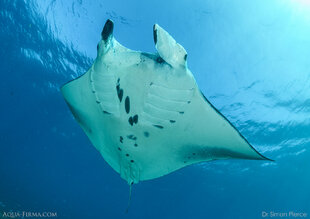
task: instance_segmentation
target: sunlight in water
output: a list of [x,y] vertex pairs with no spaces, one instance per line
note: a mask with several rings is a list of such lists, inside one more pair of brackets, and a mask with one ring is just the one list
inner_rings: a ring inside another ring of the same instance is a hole
[[293,9],[294,15],[298,17],[302,17],[302,18],[306,24],[307,23],[310,21],[310,0],[291,0],[289,1]]
[[291,1],[296,2],[301,4],[305,6],[310,6],[310,0],[293,0]]
[[306,10],[309,12],[310,6],[310,0],[292,0],[290,1],[292,5],[296,7],[300,9],[299,10],[303,11]]

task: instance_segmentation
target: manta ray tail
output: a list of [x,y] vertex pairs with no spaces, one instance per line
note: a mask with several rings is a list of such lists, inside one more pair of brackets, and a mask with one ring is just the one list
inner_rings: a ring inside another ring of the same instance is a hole
[[128,205],[126,211],[126,213],[128,213],[131,201],[132,187],[133,183],[131,183],[129,189],[129,196]]

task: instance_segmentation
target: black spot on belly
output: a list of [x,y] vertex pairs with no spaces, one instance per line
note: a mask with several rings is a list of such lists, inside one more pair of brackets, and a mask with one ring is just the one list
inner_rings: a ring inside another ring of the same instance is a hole
[[144,134],[145,137],[149,137],[149,132],[145,131]]
[[136,143],[133,145],[136,147],[138,147],[138,144]]
[[122,148],[118,147],[118,150],[121,151],[121,149]]
[[124,137],[120,136],[120,142],[123,143],[123,138]]
[[128,121],[131,126],[133,126],[133,121],[132,117],[129,117]]
[[160,64],[166,61],[163,60],[165,59],[160,58],[162,57],[157,57],[156,62]]
[[183,114],[185,113],[182,111],[178,113]]
[[122,101],[123,95],[123,89],[120,89],[120,91],[118,95],[120,102]]
[[170,123],[175,123],[177,121],[173,120],[170,120]]
[[161,129],[165,128],[164,127],[160,125],[152,125],[155,127]]
[[138,121],[138,115],[134,115],[136,116],[133,116],[133,123],[136,123],[137,125]]
[[133,135],[128,135],[127,138],[131,140],[137,140],[137,137]]
[[126,154],[127,157],[129,157],[129,154]]
[[130,100],[128,96],[127,96],[125,100],[125,108],[127,115],[130,111]]
[[118,84],[116,87],[118,97],[120,102],[122,101],[123,95],[123,89],[120,89],[120,85]]
[[95,101],[97,102],[95,103],[100,104],[100,101],[98,100]]
[[131,163],[135,162],[133,161],[135,160],[130,160]]

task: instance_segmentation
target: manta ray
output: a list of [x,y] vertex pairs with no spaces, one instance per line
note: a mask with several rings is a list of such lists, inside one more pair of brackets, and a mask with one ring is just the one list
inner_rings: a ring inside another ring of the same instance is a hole
[[187,53],[181,45],[161,27],[157,23],[153,27],[154,40],[157,53],[149,53],[134,51],[123,46],[113,37],[114,24],[111,20],[107,20],[101,33],[101,39],[97,46],[97,56],[93,64],[85,74],[62,86],[61,91],[73,115],[94,146],[101,154],[104,159],[129,185],[163,176],[191,164],[208,161],[233,158],[237,159],[270,160],[259,153],[221,113],[208,101],[199,88],[192,73],[187,67]]

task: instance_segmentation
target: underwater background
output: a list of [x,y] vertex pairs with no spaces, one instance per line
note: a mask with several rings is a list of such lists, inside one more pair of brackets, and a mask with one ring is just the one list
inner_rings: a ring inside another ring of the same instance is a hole
[[[263,218],[263,212],[285,213],[298,212],[310,217],[310,58],[310,1],[306,0],[178,0],[165,1],[77,0],[0,0],[0,7],[0,219],[7,212],[29,211],[36,212],[57,212],[57,218]],[[228,118],[258,151],[276,162],[233,160],[207,162],[187,167],[155,180],[145,181],[133,186],[130,209],[126,214],[129,192],[129,186],[104,160],[92,145],[71,114],[59,90],[60,86],[85,72],[96,56],[96,46],[106,19],[111,19],[115,22],[114,36],[122,44],[131,49],[155,53],[152,26],[157,23],[167,30],[188,52],[188,65],[205,96]]]

